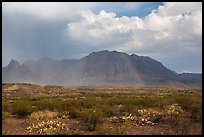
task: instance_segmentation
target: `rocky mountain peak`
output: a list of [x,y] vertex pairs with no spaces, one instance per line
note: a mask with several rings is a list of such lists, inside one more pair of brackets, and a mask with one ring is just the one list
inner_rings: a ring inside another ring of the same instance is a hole
[[8,65],[8,67],[15,68],[20,67],[20,63],[17,61],[13,59],[12,59]]

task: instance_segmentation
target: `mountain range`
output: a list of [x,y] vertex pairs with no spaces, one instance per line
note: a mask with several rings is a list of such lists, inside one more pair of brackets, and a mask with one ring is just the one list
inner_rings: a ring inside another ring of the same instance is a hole
[[38,60],[28,60],[20,64],[17,60],[12,60],[6,67],[2,67],[2,83],[24,82],[41,84],[54,85],[79,86],[94,86],[98,85],[103,86],[160,86],[165,85],[187,87],[195,87],[202,88],[202,73],[185,73],[179,74],[167,68],[161,63],[149,57],[145,56],[140,56],[133,54],[129,55],[122,52],[104,50],[102,51],[94,52],[80,59],[73,59],[57,60],[49,58],[42,58]]

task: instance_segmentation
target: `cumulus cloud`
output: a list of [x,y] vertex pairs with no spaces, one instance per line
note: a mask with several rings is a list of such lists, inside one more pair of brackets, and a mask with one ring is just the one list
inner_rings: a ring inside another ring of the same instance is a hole
[[161,16],[174,16],[180,14],[190,13],[196,11],[202,11],[202,3],[200,2],[165,2],[163,6],[159,6],[158,9],[153,10],[153,12],[155,12]]
[[143,27],[143,23],[141,19],[138,17],[131,17],[131,18],[124,16],[120,18],[116,17],[116,13],[111,12],[107,12],[103,9],[98,15],[93,13],[92,11],[82,11],[81,14],[83,18],[83,19],[78,22],[73,22],[69,24],[68,25],[68,30],[69,34],[73,39],[78,40],[80,39],[86,42],[91,42],[92,44],[90,45],[101,45],[108,44],[110,47],[113,43],[113,45],[118,46],[122,43],[130,41],[132,36],[133,35],[135,30],[140,29]]
[[[82,19],[76,22],[72,22],[68,24],[68,31],[71,36],[75,39],[93,42],[99,42],[97,43],[107,44],[111,41],[114,41],[116,44],[116,48],[124,49],[125,51],[130,50],[135,47],[139,50],[145,50],[147,46],[148,48],[151,47],[167,42],[169,43],[175,41],[179,42],[179,43],[185,40],[184,46],[192,46],[192,43],[187,43],[185,42],[194,38],[201,37],[202,33],[202,18],[201,3],[191,4],[193,3],[165,3],[164,6],[160,6],[157,10],[153,10],[151,14],[142,19],[136,16],[130,17],[122,16],[124,17],[117,17],[116,13],[110,12],[106,12],[104,9],[97,14],[95,14],[91,11],[82,11],[81,13]],[[121,44],[118,48],[118,40]],[[130,48],[128,50],[128,44]],[[171,46],[176,46],[175,44]],[[173,11],[174,12],[168,12]]]

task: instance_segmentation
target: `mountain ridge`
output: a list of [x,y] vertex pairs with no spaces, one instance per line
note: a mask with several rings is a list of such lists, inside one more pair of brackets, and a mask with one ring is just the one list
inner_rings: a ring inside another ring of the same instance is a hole
[[2,67],[2,82],[28,82],[41,84],[42,83],[46,84],[78,86],[83,85],[131,85],[135,86],[156,85],[168,85],[174,83],[184,86],[189,86],[202,87],[202,73],[197,75],[189,73],[190,74],[179,74],[167,68],[160,62],[147,56],[139,56],[135,54],[128,55],[127,53],[123,52],[103,50],[97,52],[93,52],[86,56],[80,59],[71,59],[57,60],[50,58],[44,58],[37,60],[32,60],[26,61],[21,64],[14,60],[12,60],[6,67]]

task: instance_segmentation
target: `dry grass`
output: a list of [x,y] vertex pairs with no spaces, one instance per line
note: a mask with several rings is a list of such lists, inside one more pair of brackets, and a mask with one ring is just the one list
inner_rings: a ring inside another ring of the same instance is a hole
[[57,118],[59,114],[58,112],[54,112],[46,110],[42,111],[33,112],[31,115],[28,116],[29,119],[41,120],[45,120]]

